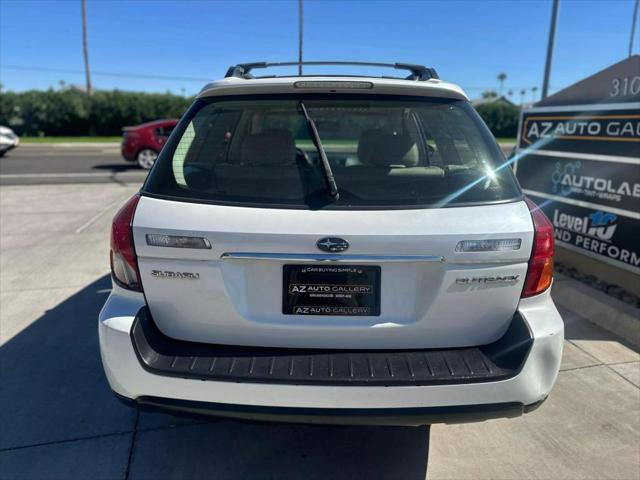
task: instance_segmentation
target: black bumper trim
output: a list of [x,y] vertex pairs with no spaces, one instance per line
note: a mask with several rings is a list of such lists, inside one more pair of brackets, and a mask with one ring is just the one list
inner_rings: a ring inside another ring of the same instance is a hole
[[154,374],[201,380],[299,385],[366,386],[416,386],[462,384],[500,381],[513,377],[520,372],[533,342],[527,325],[519,314],[515,315],[508,330],[502,338],[491,344],[478,347],[442,349],[384,350],[332,350],[234,346],[206,344],[176,340],[164,335],[155,324],[148,309],[144,307],[137,314],[131,333],[134,349],[143,368]]
[[402,425],[413,426],[440,423],[463,423],[483,421],[500,418],[513,418],[536,409],[544,400],[528,406],[518,402],[441,407],[352,409],[348,408],[343,409],[335,408],[331,409],[242,405],[194,401],[145,396],[132,400],[116,394],[119,399],[129,406],[138,408],[145,411],[161,412],[190,417],[226,417],[247,420],[292,423],[344,424],[357,425]]

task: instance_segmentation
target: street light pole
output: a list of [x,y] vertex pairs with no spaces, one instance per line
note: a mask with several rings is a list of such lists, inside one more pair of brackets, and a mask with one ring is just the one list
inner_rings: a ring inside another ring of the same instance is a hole
[[553,0],[551,22],[548,41],[544,75],[541,99],[546,98],[548,94],[549,80],[554,46],[557,21],[557,17],[559,6],[559,0]]
[[92,86],[90,73],[89,60],[88,49],[87,26],[86,0],[81,0],[82,14],[82,29],[83,49],[85,69],[86,81],[86,90],[88,95],[91,96],[92,94]]
[[303,0],[298,0],[299,12],[299,29],[298,50],[299,48],[298,57],[298,75],[302,77],[303,68],[302,70],[303,52]]
[[629,58],[632,55],[634,38],[637,20],[639,6],[640,4],[640,0],[636,0],[635,2],[632,20],[630,38],[628,54]]

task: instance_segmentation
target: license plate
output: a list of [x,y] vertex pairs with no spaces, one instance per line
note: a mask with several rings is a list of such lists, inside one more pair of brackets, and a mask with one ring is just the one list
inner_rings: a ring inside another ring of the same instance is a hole
[[380,286],[381,268],[377,266],[337,265],[283,265],[283,314],[304,315],[368,316],[380,316]]

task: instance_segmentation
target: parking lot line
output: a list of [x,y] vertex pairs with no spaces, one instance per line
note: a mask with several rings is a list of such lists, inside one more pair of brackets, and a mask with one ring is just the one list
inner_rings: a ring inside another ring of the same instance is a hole
[[87,221],[75,230],[76,235],[77,234],[81,233],[85,230],[92,225],[105,214],[117,205],[121,203],[119,200],[109,204],[103,209],[92,217]]

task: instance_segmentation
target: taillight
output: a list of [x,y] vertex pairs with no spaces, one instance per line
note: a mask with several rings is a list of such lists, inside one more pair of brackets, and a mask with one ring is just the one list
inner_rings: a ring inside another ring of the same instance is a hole
[[531,200],[527,198],[525,200],[532,216],[534,227],[534,238],[532,252],[525,281],[522,297],[527,297],[539,294],[546,290],[551,285],[553,274],[554,236],[553,226],[541,209]]
[[140,277],[134,245],[132,229],[132,221],[140,196],[136,194],[126,202],[114,217],[112,225],[110,259],[112,276],[117,284],[126,289],[138,291],[142,291],[142,286],[140,281]]

